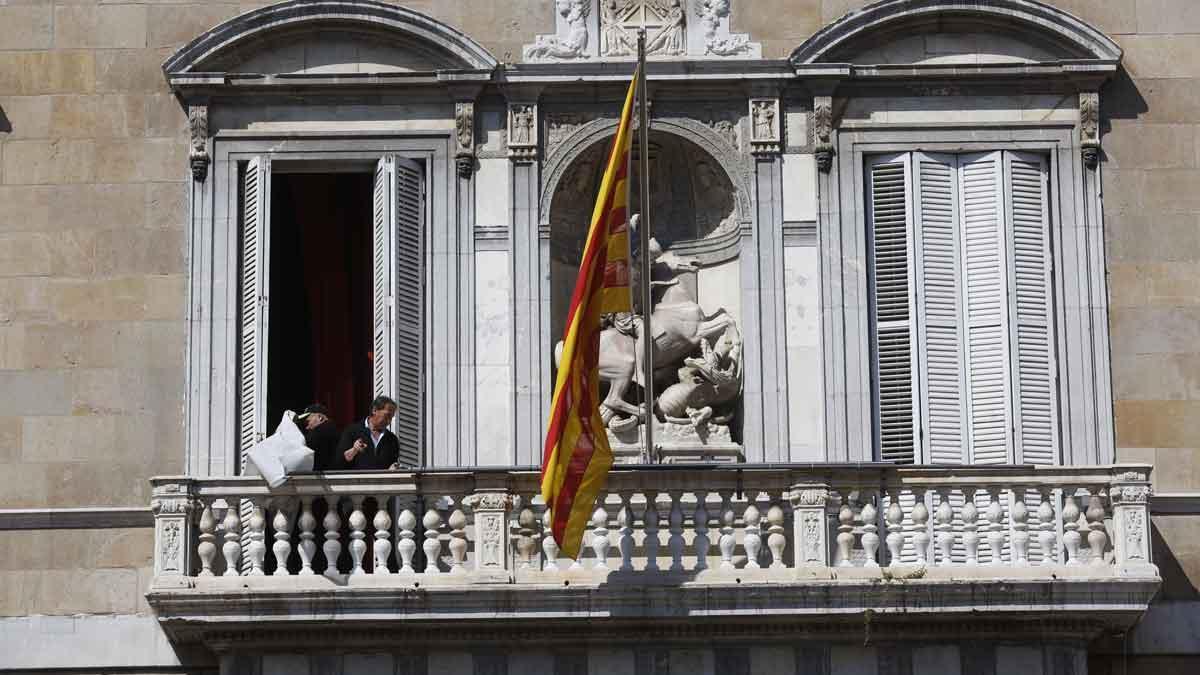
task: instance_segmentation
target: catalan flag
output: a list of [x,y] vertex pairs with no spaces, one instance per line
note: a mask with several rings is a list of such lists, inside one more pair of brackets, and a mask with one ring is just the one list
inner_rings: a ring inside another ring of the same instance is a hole
[[545,443],[541,479],[541,493],[552,514],[552,533],[566,557],[578,557],[583,532],[614,460],[600,414],[598,358],[602,314],[631,311],[628,215],[628,174],[631,145],[633,101],[639,77],[640,67],[630,86],[597,197],[569,311]]

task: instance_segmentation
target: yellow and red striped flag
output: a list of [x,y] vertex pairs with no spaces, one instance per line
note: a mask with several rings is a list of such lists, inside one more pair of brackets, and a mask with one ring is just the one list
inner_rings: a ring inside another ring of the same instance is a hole
[[570,307],[545,442],[541,480],[541,493],[552,514],[552,533],[564,556],[577,558],[584,530],[614,460],[600,412],[598,357],[602,314],[631,311],[628,215],[628,177],[633,105],[640,67],[630,86],[598,194]]

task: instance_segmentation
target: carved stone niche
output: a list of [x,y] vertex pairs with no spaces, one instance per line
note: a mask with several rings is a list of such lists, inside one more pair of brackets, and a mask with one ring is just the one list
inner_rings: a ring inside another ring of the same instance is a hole
[[[720,163],[699,146],[677,135],[651,130],[649,143],[652,279],[651,330],[655,336],[656,450],[652,458],[642,450],[643,421],[636,415],[643,375],[626,358],[641,351],[640,291],[634,291],[635,314],[611,317],[601,341],[601,373],[624,373],[601,384],[607,402],[601,409],[619,462],[737,460],[741,453],[741,295],[739,251],[741,236],[736,189]],[[550,204],[551,334],[561,335],[610,139],[595,142],[575,158],[557,184]],[[638,162],[633,163],[630,213],[640,214]],[[640,289],[640,274],[635,270],[633,284]]]
[[603,59],[629,59],[637,56],[637,31],[643,27],[646,32],[646,50],[648,57],[657,59],[700,58],[761,58],[761,44],[751,41],[747,35],[730,33],[730,17],[734,0],[541,0],[555,4],[556,32],[551,35],[542,35],[522,50],[526,62],[544,62]]

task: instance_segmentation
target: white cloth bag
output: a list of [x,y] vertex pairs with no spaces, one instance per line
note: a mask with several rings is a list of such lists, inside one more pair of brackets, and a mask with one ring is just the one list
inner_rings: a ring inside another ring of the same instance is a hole
[[276,429],[275,433],[253,446],[248,454],[247,475],[261,475],[272,489],[281,486],[286,482],[288,474],[298,471],[312,471],[314,452],[304,445],[304,436],[294,421],[295,415],[294,411],[286,410]]

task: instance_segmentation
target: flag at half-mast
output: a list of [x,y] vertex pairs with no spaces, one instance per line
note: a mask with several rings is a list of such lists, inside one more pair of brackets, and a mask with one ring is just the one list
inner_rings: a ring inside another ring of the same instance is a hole
[[584,530],[614,460],[599,409],[599,344],[602,314],[631,311],[630,270],[630,245],[628,225],[629,192],[628,188],[633,104],[640,72],[636,71],[625,101],[595,204],[584,251],[570,305],[544,447],[540,492],[552,515],[552,533],[563,554],[573,559],[578,556]]

